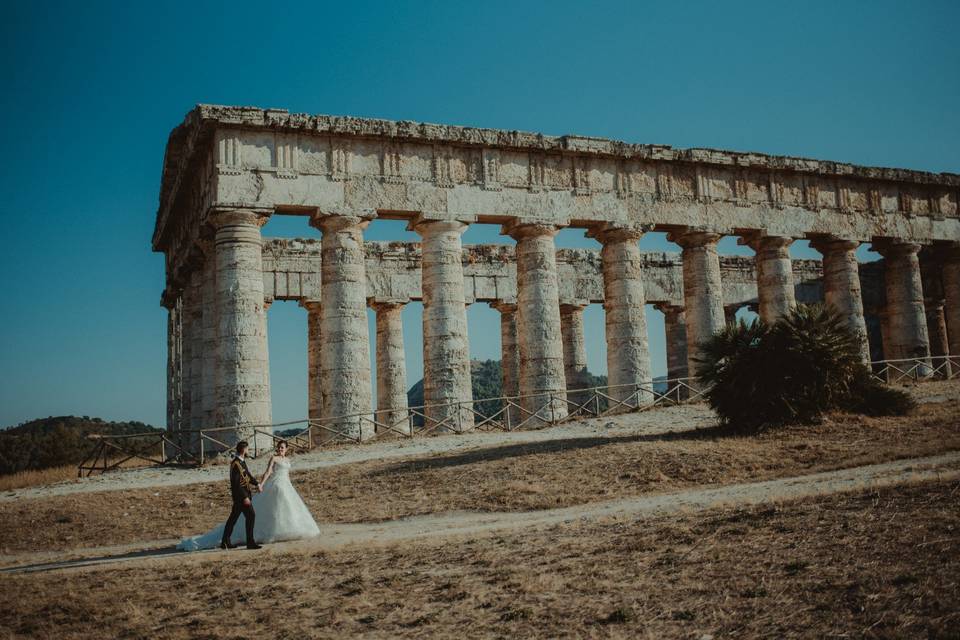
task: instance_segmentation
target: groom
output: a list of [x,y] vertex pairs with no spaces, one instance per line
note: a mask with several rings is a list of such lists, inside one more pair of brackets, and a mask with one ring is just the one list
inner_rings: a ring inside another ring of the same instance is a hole
[[249,444],[245,441],[239,441],[236,446],[236,454],[231,463],[230,474],[231,491],[233,506],[225,526],[220,546],[223,550],[237,546],[230,542],[235,524],[241,513],[245,516],[246,546],[249,549],[258,549],[263,548],[254,541],[254,532],[255,512],[252,505],[252,494],[254,489],[260,491],[259,483],[249,471],[245,462],[245,454]]

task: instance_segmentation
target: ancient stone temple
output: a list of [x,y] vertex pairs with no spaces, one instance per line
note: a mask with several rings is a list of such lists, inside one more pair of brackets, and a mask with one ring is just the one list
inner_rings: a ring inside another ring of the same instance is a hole
[[[837,308],[861,340],[864,361],[881,348],[886,359],[923,358],[960,351],[960,176],[757,154],[633,144],[594,138],[290,113],[286,111],[200,105],[171,133],[166,151],[153,249],[165,253],[167,284],[161,300],[169,312],[168,428],[230,427],[230,440],[272,423],[266,311],[275,300],[296,300],[308,313],[309,414],[333,436],[339,433],[362,440],[379,430],[409,431],[400,310],[413,299],[423,302],[425,416],[436,430],[465,430],[473,425],[466,305],[485,302],[501,313],[504,394],[521,397],[520,408],[529,415],[563,416],[584,384],[585,361],[582,313],[587,304],[604,305],[610,396],[632,407],[652,399],[645,305],[653,304],[665,314],[669,376],[689,375],[701,341],[721,327],[738,307],[749,306],[771,322],[800,302],[823,300]],[[261,225],[276,214],[308,216],[318,238],[274,240],[261,237]],[[365,242],[364,229],[374,219],[403,219],[420,237],[419,244]],[[460,237],[470,224],[497,224],[514,245],[463,246]],[[556,249],[554,235],[563,228],[578,228],[601,243],[601,251]],[[683,250],[678,254],[644,254],[637,241],[650,231],[666,232]],[[756,251],[752,258],[718,256],[717,241],[730,234]],[[790,260],[789,246],[805,238],[824,256],[822,262]],[[885,259],[861,270],[854,251],[869,242]],[[367,308],[376,312],[376,345],[369,344]],[[370,371],[370,350],[376,354],[376,372]]]

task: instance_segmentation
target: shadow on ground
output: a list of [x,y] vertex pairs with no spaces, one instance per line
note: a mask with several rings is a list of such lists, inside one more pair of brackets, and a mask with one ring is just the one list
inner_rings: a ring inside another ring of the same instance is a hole
[[184,552],[176,549],[174,546],[138,550],[126,553],[78,558],[71,560],[57,560],[48,562],[11,566],[0,568],[0,573],[32,573],[99,565],[126,560],[161,557]]
[[537,442],[488,447],[457,454],[398,462],[372,473],[373,476],[402,474],[409,472],[461,466],[482,462],[487,462],[530,455],[558,453],[604,446],[646,442],[692,441],[756,435],[726,426],[716,426],[683,431],[639,435],[567,438]]

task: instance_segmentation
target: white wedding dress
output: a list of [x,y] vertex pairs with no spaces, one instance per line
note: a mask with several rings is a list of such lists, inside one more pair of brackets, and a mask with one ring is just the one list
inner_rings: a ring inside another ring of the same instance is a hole
[[[291,463],[287,458],[277,458],[274,464],[274,471],[261,492],[253,495],[252,502],[255,513],[254,540],[259,543],[299,539],[313,537],[319,534],[319,528],[302,499],[290,481],[289,474]],[[177,546],[178,550],[191,551],[219,547],[223,533],[225,523],[204,534],[183,539]],[[234,544],[246,544],[244,516],[241,515],[234,528],[231,540]]]

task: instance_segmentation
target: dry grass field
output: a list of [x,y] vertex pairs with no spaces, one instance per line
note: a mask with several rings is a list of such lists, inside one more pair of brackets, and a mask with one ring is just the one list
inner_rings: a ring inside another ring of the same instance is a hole
[[[0,493],[27,487],[43,486],[78,479],[78,466],[72,464],[37,470],[28,470],[15,473],[0,475]],[[122,461],[120,467],[125,470],[143,468],[152,464],[138,458]],[[110,457],[107,465],[120,461],[121,457]]]
[[960,482],[934,482],[750,508],[729,508],[666,518],[582,523],[482,537],[440,538],[389,546],[356,546],[333,552],[302,553],[296,550],[182,555],[110,567],[4,577],[4,610],[0,625],[0,638],[301,638],[305,637],[444,638],[564,637],[713,638],[958,638],[960,627]]
[[22,488],[56,483],[71,480],[77,478],[77,467],[73,464],[39,470],[28,470],[10,474],[0,475],[0,492]]
[[[375,461],[299,472],[294,468],[293,480],[319,522],[366,522],[454,510],[519,511],[567,506],[623,497],[665,492],[696,486],[710,486],[792,476],[960,449],[960,407],[955,394],[931,397],[908,418],[869,418],[836,414],[819,425],[795,427],[754,436],[731,435],[715,428],[673,434],[583,438],[485,447],[465,452],[391,461]],[[205,531],[224,519],[228,500],[225,482],[8,501],[0,503],[0,554],[54,550],[175,538]]]

